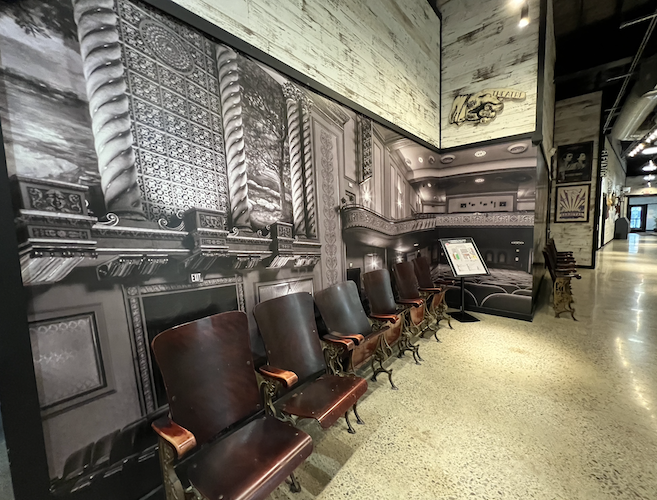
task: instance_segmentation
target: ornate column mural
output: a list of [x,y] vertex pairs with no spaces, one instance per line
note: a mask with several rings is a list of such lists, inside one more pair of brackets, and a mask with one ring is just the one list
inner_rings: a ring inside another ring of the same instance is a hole
[[74,16],[77,27],[84,72],[95,145],[101,177],[101,185],[108,211],[118,214],[122,217],[144,219],[137,179],[128,98],[126,94],[127,87],[124,75],[116,16],[113,0],[73,0]]
[[338,216],[335,207],[336,199],[334,176],[335,163],[334,152],[334,142],[332,136],[322,128],[320,132],[320,150],[321,154],[320,167],[320,173],[322,181],[322,199],[324,211],[323,224],[324,227],[322,252],[325,287],[331,286],[338,283],[340,277],[338,271]]
[[237,60],[237,54],[231,49],[222,45],[217,45],[216,49],[224,133],[232,222],[232,226],[241,229],[251,229],[250,218],[250,209],[248,195],[248,185],[242,113],[242,101]]
[[303,161],[304,167],[303,171],[304,177],[304,188],[306,207],[306,235],[310,238],[317,238],[316,217],[315,192],[315,184],[313,174],[313,163],[311,139],[311,121],[310,123],[312,102],[308,97],[304,95],[301,102],[302,118],[303,154]]
[[288,131],[292,185],[292,195],[294,227],[294,236],[306,235],[304,196],[303,160],[302,155],[301,144],[299,102],[301,97],[300,92],[297,87],[290,83],[283,85],[283,92],[286,99],[287,109]]

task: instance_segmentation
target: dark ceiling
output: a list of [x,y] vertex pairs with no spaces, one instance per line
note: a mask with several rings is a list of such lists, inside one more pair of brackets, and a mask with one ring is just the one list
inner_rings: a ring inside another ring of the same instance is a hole
[[[621,28],[622,24],[656,13],[657,0],[554,0],[554,16],[557,47],[557,59],[555,73],[557,100],[596,91],[603,91],[603,125],[611,113],[610,131],[633,84],[637,80],[642,64],[647,64],[646,60],[657,53],[657,32],[649,38],[638,65],[632,74],[619,106],[611,112],[634,58],[647,31],[650,20],[640,22]],[[637,158],[628,158],[628,175],[643,175],[642,168],[652,156],[637,155]],[[654,126],[656,116],[654,111],[645,119],[643,128],[648,129]],[[622,142],[623,149],[627,150],[632,142]]]

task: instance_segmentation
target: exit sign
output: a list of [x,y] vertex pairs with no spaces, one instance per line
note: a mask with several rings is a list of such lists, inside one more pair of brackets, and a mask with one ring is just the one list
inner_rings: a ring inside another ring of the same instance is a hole
[[189,279],[190,283],[199,283],[203,282],[203,277],[202,273],[192,273],[189,275]]

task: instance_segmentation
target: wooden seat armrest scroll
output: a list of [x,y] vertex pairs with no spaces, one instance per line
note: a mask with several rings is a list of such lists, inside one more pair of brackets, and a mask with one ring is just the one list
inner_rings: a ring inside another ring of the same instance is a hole
[[270,365],[265,365],[259,368],[259,372],[264,376],[274,380],[282,383],[284,387],[288,388],[292,386],[298,382],[298,376],[294,372],[274,367]]
[[327,334],[322,337],[324,341],[330,344],[337,345],[341,346],[348,351],[352,351],[355,347],[355,343],[353,339],[346,337],[339,337],[331,334]]
[[349,339],[353,341],[356,345],[360,345],[365,339],[364,335],[358,334],[350,334],[334,331],[329,334],[333,337],[336,337],[342,339]]
[[406,304],[415,306],[419,306],[423,304],[423,299],[400,299],[396,301],[400,304]]
[[385,320],[392,321],[390,322],[395,323],[398,319],[398,315],[394,314],[376,314],[372,313],[371,315],[370,313],[370,317],[374,319]]
[[154,431],[163,439],[172,445],[176,453],[177,458],[181,458],[197,445],[195,436],[191,432],[172,421],[170,417],[166,416],[158,419],[151,424]]

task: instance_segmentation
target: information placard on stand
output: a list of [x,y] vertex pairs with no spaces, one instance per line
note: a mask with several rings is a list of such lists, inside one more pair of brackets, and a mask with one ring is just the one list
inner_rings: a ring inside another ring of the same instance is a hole
[[465,294],[464,281],[465,277],[487,275],[491,275],[474,241],[471,237],[458,238],[440,239],[440,242],[454,276],[461,279],[461,302],[460,311],[451,314],[451,317],[461,322],[475,322],[480,320],[465,312]]

